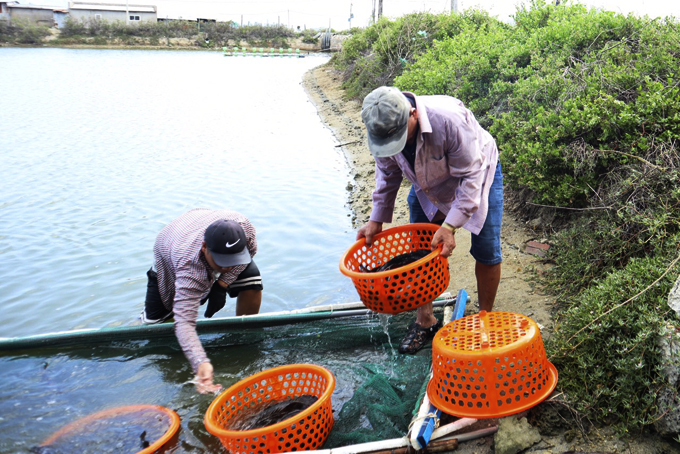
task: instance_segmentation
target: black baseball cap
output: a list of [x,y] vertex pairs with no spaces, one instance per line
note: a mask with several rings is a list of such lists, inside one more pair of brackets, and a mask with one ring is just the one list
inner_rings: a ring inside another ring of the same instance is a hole
[[247,241],[245,233],[240,224],[234,221],[228,220],[217,220],[208,226],[205,232],[204,240],[207,248],[216,264],[221,267],[229,267],[247,264],[252,261],[247,245]]

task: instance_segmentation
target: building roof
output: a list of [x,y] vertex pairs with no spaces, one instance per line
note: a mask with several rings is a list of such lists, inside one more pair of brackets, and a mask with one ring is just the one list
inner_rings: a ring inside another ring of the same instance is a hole
[[18,2],[14,1],[12,2],[5,2],[8,8],[17,9],[31,9],[48,10],[52,11],[56,9],[61,9],[53,6],[43,6],[28,4],[21,4]]
[[156,6],[152,5],[134,5],[103,3],[70,2],[69,6],[70,10],[99,10],[97,11],[137,12],[156,13]]

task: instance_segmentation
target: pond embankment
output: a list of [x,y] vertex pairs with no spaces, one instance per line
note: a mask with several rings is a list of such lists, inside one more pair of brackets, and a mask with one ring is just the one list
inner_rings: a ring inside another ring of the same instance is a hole
[[[611,427],[587,429],[564,415],[569,413],[568,407],[561,402],[559,395],[554,395],[534,410],[498,420],[485,420],[477,424],[486,426],[501,422],[498,434],[461,444],[455,454],[490,454],[502,452],[517,452],[530,448],[532,453],[599,452],[624,452],[632,454],[666,453],[677,452],[678,444],[658,436],[641,436],[633,440],[622,440]],[[353,223],[358,227],[367,221],[371,211],[371,194],[374,188],[374,161],[368,149],[361,114],[361,105],[357,100],[346,100],[341,75],[328,64],[307,71],[302,83],[314,103],[323,122],[332,130],[344,152],[355,181],[348,186],[349,202],[353,212]],[[539,259],[545,240],[530,225],[517,218],[510,210],[505,210],[501,235],[504,259],[500,286],[494,309],[525,314],[540,324],[543,338],[549,337],[553,327],[552,313],[555,300],[534,283],[534,276],[545,271],[549,265]],[[469,254],[470,236],[468,232],[462,231],[456,235],[457,247],[449,260],[450,272],[450,291],[455,292],[463,287],[471,297],[465,314],[478,311],[474,261]],[[407,185],[407,181],[399,192],[392,225],[408,224]],[[523,438],[517,450],[508,451],[509,439]],[[479,426],[470,429],[475,431]]]

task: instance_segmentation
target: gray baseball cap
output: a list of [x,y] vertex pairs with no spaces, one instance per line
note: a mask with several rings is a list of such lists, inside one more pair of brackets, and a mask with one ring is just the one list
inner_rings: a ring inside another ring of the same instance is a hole
[[374,90],[366,96],[363,102],[361,115],[367,131],[369,149],[374,157],[379,158],[392,156],[401,152],[405,145],[408,134],[408,120],[411,108],[411,104],[399,89],[395,87],[382,86]]

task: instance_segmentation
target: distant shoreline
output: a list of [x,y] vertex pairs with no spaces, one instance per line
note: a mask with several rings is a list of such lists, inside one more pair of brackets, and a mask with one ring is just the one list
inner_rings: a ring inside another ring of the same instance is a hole
[[[49,43],[37,44],[9,44],[1,43],[0,48],[51,48],[74,49],[126,50],[143,50],[166,51],[196,51],[223,52],[223,48],[210,48],[195,46],[180,45],[166,46],[136,45],[129,45],[123,44],[119,45],[113,44],[102,45],[88,44],[53,44]],[[327,54],[319,49],[315,50],[300,49],[300,54],[308,55],[317,54]],[[296,49],[294,46],[290,49]]]

